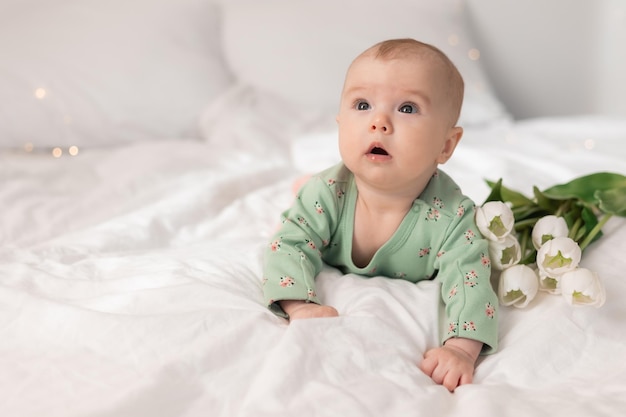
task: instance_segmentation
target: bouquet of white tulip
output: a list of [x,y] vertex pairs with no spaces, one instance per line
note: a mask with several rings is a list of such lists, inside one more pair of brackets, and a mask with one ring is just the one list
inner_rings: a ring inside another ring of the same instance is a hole
[[492,191],[483,204],[476,211],[476,223],[483,236],[489,240],[489,249],[493,270],[500,273],[497,292],[501,304],[507,306],[526,307],[539,290],[562,295],[569,305],[588,305],[599,307],[605,302],[605,289],[597,274],[579,266],[584,248],[602,236],[602,228],[613,215],[626,217],[626,176],[613,173],[597,173],[581,177],[564,184],[541,191],[534,187],[534,199],[502,186],[502,181],[488,182]]

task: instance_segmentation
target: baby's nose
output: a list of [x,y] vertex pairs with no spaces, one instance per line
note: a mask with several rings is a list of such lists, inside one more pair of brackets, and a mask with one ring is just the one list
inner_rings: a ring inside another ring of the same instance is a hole
[[391,133],[392,127],[392,126],[388,118],[383,116],[377,116],[372,120],[372,124],[370,126],[370,132],[374,132],[378,131],[384,133]]
[[371,129],[372,131],[379,130],[384,131],[382,132],[387,132],[388,129],[386,125],[382,124],[378,124],[374,123],[376,124],[372,124]]

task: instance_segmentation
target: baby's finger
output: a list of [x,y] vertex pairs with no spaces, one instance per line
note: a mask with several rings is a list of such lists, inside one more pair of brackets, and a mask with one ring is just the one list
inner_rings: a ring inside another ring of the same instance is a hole
[[448,369],[444,368],[440,363],[434,370],[431,375],[432,380],[436,383],[442,385],[443,385],[448,375]]
[[459,383],[459,385],[471,384],[473,381],[473,373],[463,373],[461,376]]
[[432,377],[433,372],[436,368],[438,363],[436,356],[428,355],[428,351],[424,357],[423,361],[419,364],[419,368],[427,375]]
[[442,383],[442,385],[446,387],[450,392],[453,392],[460,384],[461,374],[458,372],[453,370],[449,370],[446,375]]

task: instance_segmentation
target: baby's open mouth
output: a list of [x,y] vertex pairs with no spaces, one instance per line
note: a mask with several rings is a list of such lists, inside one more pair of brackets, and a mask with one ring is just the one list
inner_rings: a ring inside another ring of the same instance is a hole
[[379,147],[374,147],[370,152],[371,154],[384,155],[388,155],[388,152],[383,149]]

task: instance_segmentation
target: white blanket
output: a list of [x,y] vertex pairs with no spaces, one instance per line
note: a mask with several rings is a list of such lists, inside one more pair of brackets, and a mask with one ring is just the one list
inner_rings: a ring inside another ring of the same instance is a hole
[[[624,218],[610,220],[604,237],[583,253],[583,265],[598,272],[607,288],[607,302],[601,309],[569,307],[560,297],[542,293],[525,309],[501,307],[499,352],[479,360],[473,384],[460,387],[453,394],[430,380],[417,367],[425,350],[438,344],[438,288],[435,282],[410,283],[382,278],[367,279],[328,268],[318,277],[320,297],[340,311],[339,318],[306,320],[289,324],[264,308],[261,293],[261,253],[292,197],[290,184],[300,174],[336,158],[333,133],[297,137],[291,150],[250,129],[255,148],[230,146],[226,140],[206,143],[176,140],[85,151],[75,157],[3,152],[0,157],[0,415],[9,417],[200,416],[492,416],[616,416],[626,411],[626,289],[625,270],[626,230]],[[505,185],[530,194],[533,184],[543,188],[595,171],[626,172],[626,123],[595,118],[537,120],[468,130],[452,161],[443,167],[478,204],[489,192],[483,180],[503,177]]]

